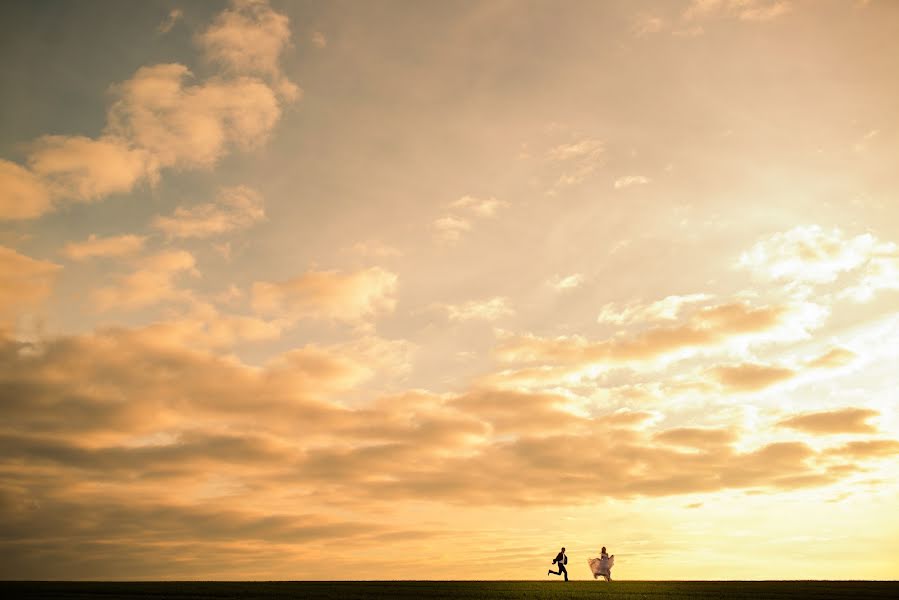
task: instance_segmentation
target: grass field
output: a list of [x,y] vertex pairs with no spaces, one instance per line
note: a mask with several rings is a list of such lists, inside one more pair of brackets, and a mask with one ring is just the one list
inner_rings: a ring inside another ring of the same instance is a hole
[[127,599],[133,598],[200,599],[276,599],[281,598],[324,599],[455,599],[554,600],[558,599],[653,600],[671,599],[782,600],[793,598],[853,600],[867,598],[899,598],[899,582],[831,581],[760,581],[756,582],[708,581],[626,581],[607,583],[599,581],[574,581],[566,583],[559,581],[503,581],[469,582],[406,581],[402,582],[25,582],[0,582],[0,594],[5,598],[79,599],[84,598]]

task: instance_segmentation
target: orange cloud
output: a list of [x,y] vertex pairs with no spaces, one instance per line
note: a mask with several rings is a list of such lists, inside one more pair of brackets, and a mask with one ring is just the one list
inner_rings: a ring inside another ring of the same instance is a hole
[[790,369],[754,363],[742,363],[737,365],[718,366],[709,371],[718,383],[731,390],[738,391],[756,391],[794,377],[796,373]]
[[870,409],[850,408],[836,410],[801,414],[786,418],[778,422],[778,426],[790,428],[813,434],[868,433],[876,432],[876,427],[866,421],[872,418],[878,416],[878,412]]
[[171,217],[157,216],[152,225],[172,237],[185,238],[204,238],[248,227],[264,219],[265,215],[262,197],[258,192],[245,186],[238,186],[221,189],[215,202],[189,207],[178,207]]
[[808,362],[807,365],[813,368],[838,368],[851,363],[858,356],[850,350],[843,348],[837,347],[829,350],[822,355]]
[[681,325],[651,327],[632,337],[617,337],[593,343],[579,336],[560,337],[553,339],[540,338],[532,335],[511,337],[503,341],[496,352],[503,361],[516,362],[581,363],[648,359],[680,349],[707,346],[719,343],[733,335],[763,332],[776,326],[787,311],[785,307],[766,307],[754,308],[746,304],[737,302],[702,308],[694,313]]
[[720,429],[689,427],[682,427],[661,431],[655,435],[654,440],[671,445],[695,448],[700,448],[729,445],[738,439],[736,433],[729,429]]
[[156,178],[156,167],[145,150],[134,148],[126,139],[109,134],[96,139],[80,136],[44,136],[34,143],[28,160],[31,171],[44,181],[55,197],[84,202],[96,201],[111,194],[129,192],[140,180]]
[[73,260],[80,261],[96,257],[117,257],[131,255],[141,251],[146,240],[146,236],[125,235],[106,237],[101,237],[91,234],[86,241],[69,243],[61,250],[65,256]]
[[0,334],[2,331],[4,322],[15,317],[21,311],[32,310],[49,295],[56,277],[61,267],[51,262],[35,259],[21,254],[10,248],[0,246]]
[[210,168],[231,149],[250,150],[265,142],[281,115],[281,103],[297,100],[300,89],[280,73],[279,59],[289,42],[290,31],[287,17],[274,11],[263,0],[236,0],[231,9],[226,9],[196,40],[209,59],[225,68],[224,76],[214,76],[193,85],[185,82],[193,74],[182,64],[160,64],[139,68],[131,78],[112,87],[114,101],[107,111],[107,124],[99,137],[49,135],[32,142],[27,159],[28,169],[7,161],[0,162],[0,187],[5,193],[0,210],[0,219],[21,219],[38,217],[65,201],[94,202],[112,194],[128,192],[142,182],[154,183],[163,168]]
[[859,460],[883,458],[899,454],[899,441],[892,439],[878,439],[874,440],[858,440],[849,442],[844,445],[834,448],[829,451],[832,455],[840,457],[857,459]]
[[280,282],[255,282],[252,287],[253,307],[256,311],[266,314],[276,314],[294,318],[319,318],[350,322],[357,322],[380,313],[391,312],[395,305],[396,275],[378,267],[345,273],[337,271],[310,271],[296,278]]
[[137,269],[131,273],[120,278],[114,285],[102,287],[93,291],[92,295],[99,310],[121,309],[128,310],[146,307],[164,301],[189,299],[189,293],[177,287],[175,283],[176,277],[184,273],[198,275],[195,265],[195,258],[189,253],[182,250],[166,251],[140,259],[137,263]]
[[28,219],[36,217],[50,210],[51,206],[51,199],[50,194],[42,180],[28,170],[14,163],[0,159],[0,220],[7,220]]

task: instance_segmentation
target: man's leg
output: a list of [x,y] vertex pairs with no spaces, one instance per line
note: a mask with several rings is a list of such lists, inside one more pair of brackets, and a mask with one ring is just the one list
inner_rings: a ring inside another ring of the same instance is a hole
[[559,566],[560,573],[558,574],[564,574],[565,580],[566,581],[568,581],[568,575],[567,570],[564,564],[560,563]]

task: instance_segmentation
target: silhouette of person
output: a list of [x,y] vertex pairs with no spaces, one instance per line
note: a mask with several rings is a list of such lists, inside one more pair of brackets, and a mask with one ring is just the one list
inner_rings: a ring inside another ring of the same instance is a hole
[[562,547],[561,550],[553,560],[553,564],[557,564],[559,571],[548,570],[547,575],[553,574],[558,575],[564,575],[565,581],[569,581],[567,570],[565,566],[568,562],[568,558],[565,552],[565,547]]

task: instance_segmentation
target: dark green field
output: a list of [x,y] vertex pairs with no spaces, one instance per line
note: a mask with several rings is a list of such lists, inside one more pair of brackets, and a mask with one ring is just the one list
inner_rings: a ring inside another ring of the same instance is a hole
[[833,581],[767,581],[753,582],[691,581],[675,582],[653,581],[626,581],[607,583],[599,581],[546,582],[518,581],[460,582],[411,581],[407,582],[79,582],[0,582],[0,594],[5,598],[46,598],[61,599],[94,598],[122,599],[135,598],[208,599],[229,598],[252,599],[298,598],[309,599],[479,599],[509,599],[549,600],[564,599],[651,600],[672,599],[783,600],[789,598],[830,599],[899,598],[899,582]]

